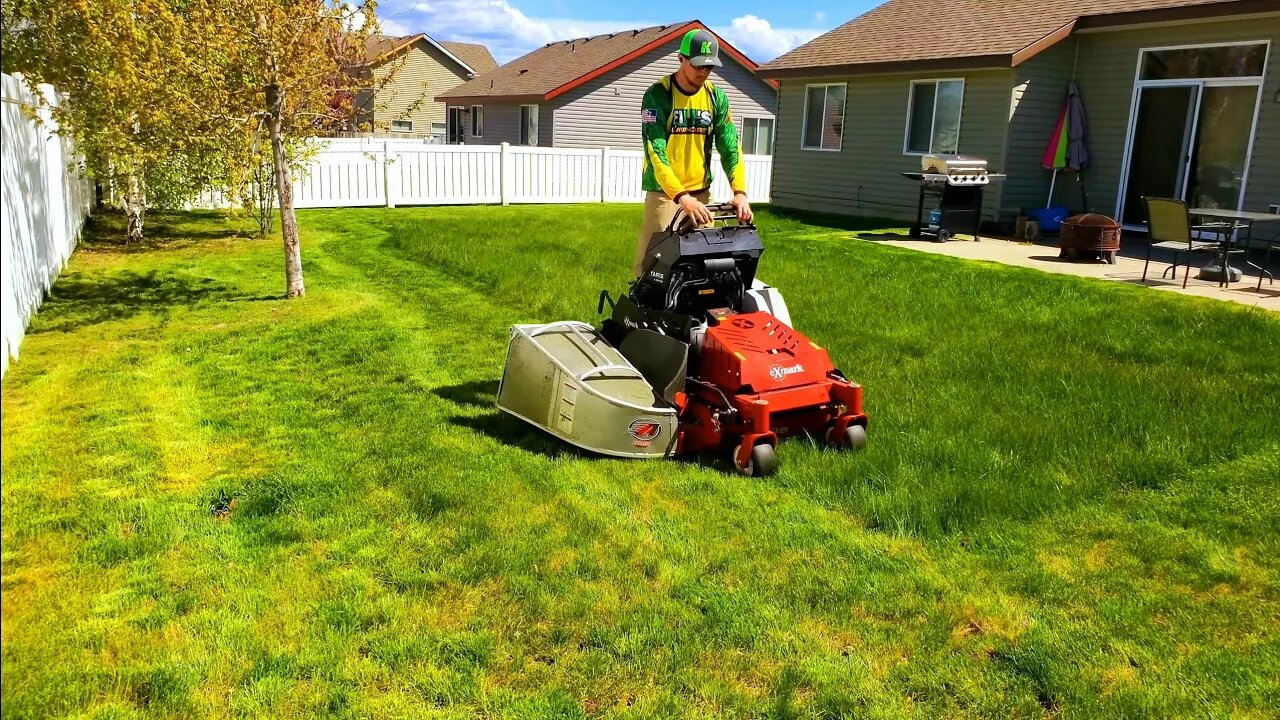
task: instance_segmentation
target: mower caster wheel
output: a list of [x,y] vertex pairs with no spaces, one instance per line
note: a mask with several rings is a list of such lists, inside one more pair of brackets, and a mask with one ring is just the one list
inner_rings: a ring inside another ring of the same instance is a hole
[[855,451],[862,450],[866,446],[868,439],[866,428],[860,425],[850,425],[845,432],[845,447],[850,450]]
[[865,427],[858,425],[851,425],[846,428],[842,438],[835,437],[835,428],[828,429],[827,438],[828,444],[843,450],[857,451],[865,448],[868,439]]
[[773,446],[768,444],[758,444],[752,448],[749,462],[745,468],[738,465],[736,459],[741,446],[735,448],[732,458],[736,471],[740,474],[751,477],[765,477],[773,474],[777,468],[777,461]]

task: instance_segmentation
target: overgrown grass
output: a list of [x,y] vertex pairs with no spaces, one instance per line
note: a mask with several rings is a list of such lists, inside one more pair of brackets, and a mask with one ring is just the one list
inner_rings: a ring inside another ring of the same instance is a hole
[[859,456],[832,453],[800,440],[783,444],[778,477],[748,480],[696,462],[630,462],[587,457],[495,412],[492,405],[510,323],[593,317],[600,288],[623,289],[639,210],[631,206],[312,211],[302,215],[309,296],[283,302],[279,244],[245,238],[245,227],[211,214],[161,217],[157,242],[128,253],[111,240],[119,230],[102,222],[42,309],[3,385],[3,717],[1039,717],[1269,717],[1280,704],[1280,319],[1253,308],[917,253],[854,240],[858,223],[765,211],[763,277],[784,290],[795,322],[866,387],[872,444]]

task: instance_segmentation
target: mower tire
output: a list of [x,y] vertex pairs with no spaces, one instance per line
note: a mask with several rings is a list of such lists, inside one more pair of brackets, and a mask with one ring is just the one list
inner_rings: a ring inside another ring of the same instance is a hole
[[777,469],[778,463],[773,446],[766,443],[756,445],[752,448],[749,462],[745,468],[738,465],[736,460],[740,446],[736,447],[731,458],[737,473],[751,477],[763,477],[772,475]]
[[830,446],[845,450],[855,451],[862,450],[866,446],[868,439],[866,428],[860,425],[849,425],[844,432],[842,437],[835,437],[835,428],[830,428],[827,433],[827,441]]
[[845,432],[845,447],[850,450],[855,451],[862,450],[866,445],[868,440],[866,428],[860,425],[850,425]]

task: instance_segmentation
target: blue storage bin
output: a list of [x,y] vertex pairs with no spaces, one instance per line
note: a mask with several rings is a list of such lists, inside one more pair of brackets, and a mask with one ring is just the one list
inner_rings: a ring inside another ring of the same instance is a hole
[[1064,207],[1051,207],[1027,211],[1027,216],[1037,221],[1039,224],[1041,232],[1054,232],[1059,231],[1062,223],[1067,217],[1069,210]]

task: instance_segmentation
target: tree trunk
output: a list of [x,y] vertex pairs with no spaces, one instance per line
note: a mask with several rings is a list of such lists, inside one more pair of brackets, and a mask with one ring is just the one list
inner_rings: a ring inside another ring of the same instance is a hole
[[284,149],[282,133],[282,112],[284,100],[276,85],[267,85],[266,92],[269,130],[274,162],[276,188],[281,215],[282,234],[285,258],[286,284],[286,297],[291,298],[303,296],[305,291],[297,225],[293,202],[289,163]]
[[127,244],[141,243],[144,237],[144,225],[145,199],[142,192],[141,183],[136,172],[131,172],[128,179],[128,191],[124,201],[124,208],[128,221]]

